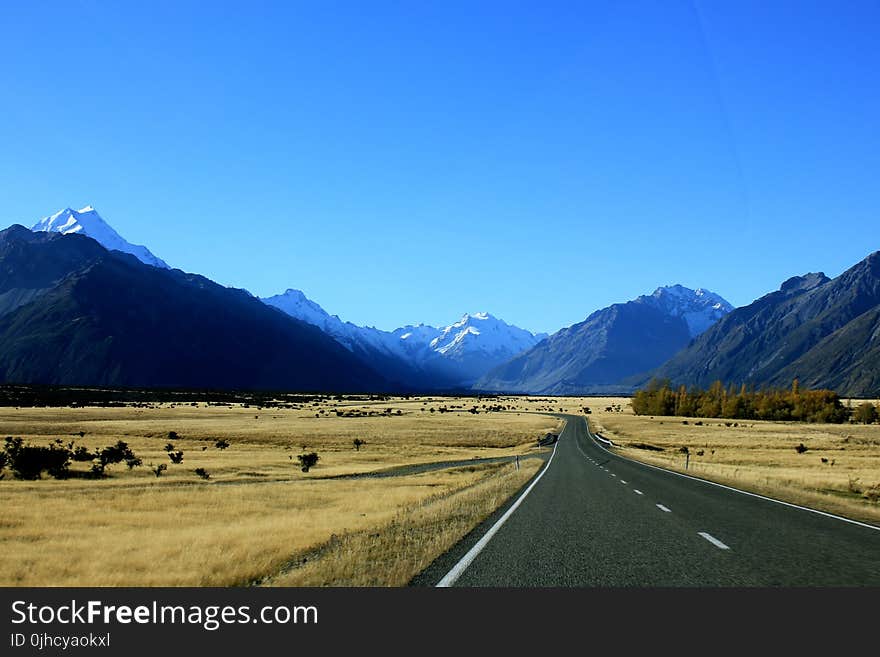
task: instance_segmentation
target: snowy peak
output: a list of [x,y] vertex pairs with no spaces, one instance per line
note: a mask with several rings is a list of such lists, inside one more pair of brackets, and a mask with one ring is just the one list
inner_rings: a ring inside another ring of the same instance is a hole
[[677,284],[669,286],[659,287],[650,295],[644,295],[637,298],[634,302],[648,304],[674,317],[682,317],[687,323],[691,337],[695,337],[703,332],[724,316],[733,310],[733,306],[719,295],[703,288],[691,289]]
[[336,315],[331,315],[318,304],[307,297],[302,291],[295,289],[288,289],[282,294],[260,299],[263,303],[275,307],[290,316],[315,326],[335,339],[350,351],[372,350],[387,355],[402,356],[407,346],[399,337],[391,333],[370,327],[361,327],[341,319]]
[[282,294],[260,299],[264,303],[277,308],[288,315],[294,318],[315,326],[338,341],[349,350],[354,350],[362,331],[360,328],[341,320],[338,316],[329,314],[318,304],[310,299],[300,290],[289,288]]
[[37,232],[54,232],[64,234],[71,234],[78,233],[92,238],[109,250],[114,250],[131,254],[146,264],[160,268],[169,269],[168,265],[149,251],[145,246],[133,245],[120,236],[110,225],[105,222],[90,204],[77,211],[70,208],[66,208],[37,222],[30,230]]
[[510,357],[530,348],[544,338],[521,328],[510,325],[486,312],[478,312],[473,314],[466,314],[457,322],[445,328],[429,343],[433,351],[452,357],[464,357],[471,352],[480,352],[498,357]]
[[[302,291],[289,288],[284,293],[267,298],[261,299],[264,303],[278,308],[287,314],[319,327],[326,331],[328,323],[332,323],[333,317],[319,305],[306,297]],[[340,319],[334,318],[340,323]]]

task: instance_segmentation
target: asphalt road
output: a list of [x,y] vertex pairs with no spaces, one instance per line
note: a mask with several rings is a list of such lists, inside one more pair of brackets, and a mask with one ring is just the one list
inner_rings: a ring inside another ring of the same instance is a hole
[[[640,464],[607,451],[590,433],[584,417],[564,416],[567,421],[548,466],[499,529],[494,516],[414,580],[413,585],[438,584],[471,587],[575,587],[880,586],[880,530],[754,496]],[[493,525],[498,529],[474,557],[472,549]]]

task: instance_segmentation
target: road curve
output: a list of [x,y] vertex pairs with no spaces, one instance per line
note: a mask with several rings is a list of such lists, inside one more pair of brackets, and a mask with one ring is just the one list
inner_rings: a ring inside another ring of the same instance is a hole
[[[589,432],[585,417],[568,415],[554,455],[541,478],[474,557],[472,548],[498,519],[492,518],[414,580],[413,585],[435,585],[454,569],[456,575],[443,584],[470,587],[662,587],[773,586],[880,586],[880,528],[849,522],[653,468],[607,451]],[[464,569],[455,567],[470,549],[472,558]]]

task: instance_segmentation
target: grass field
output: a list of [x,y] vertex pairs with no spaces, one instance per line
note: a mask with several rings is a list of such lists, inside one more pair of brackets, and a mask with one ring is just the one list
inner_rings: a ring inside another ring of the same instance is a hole
[[[14,480],[8,472],[0,484],[4,503],[0,526],[0,586],[206,586],[319,584],[324,585],[402,585],[506,500],[539,469],[538,459],[523,459],[519,471],[510,464],[486,464],[380,478],[350,476],[417,464],[536,453],[536,439],[560,426],[555,418],[533,413],[488,411],[488,405],[471,414],[475,399],[396,399],[372,402],[323,400],[287,410],[232,406],[155,404],[150,407],[96,408],[0,408],[0,436],[15,436],[40,445],[58,438],[95,449],[124,439],[145,464],[130,471],[124,464],[110,465],[106,479]],[[304,450],[319,453],[320,462],[307,473],[301,472],[295,457]],[[172,464],[165,449],[171,431],[175,449],[184,452],[181,464]],[[167,470],[156,478],[149,465],[167,463]],[[86,473],[89,463],[73,463],[73,472]],[[207,481],[194,473],[198,467],[208,472]],[[231,446],[222,450],[215,446],[220,438]],[[356,438],[365,442],[358,451],[352,443]],[[536,402],[521,406],[537,411]]]
[[[599,403],[594,399],[591,426],[620,445],[620,454],[684,473],[687,459],[681,448],[688,447],[687,473],[790,502],[880,525],[880,425],[840,424],[810,424],[806,423],[635,416],[625,399],[606,399]],[[619,411],[605,412],[606,407],[619,406]],[[807,450],[797,451],[802,444]]]

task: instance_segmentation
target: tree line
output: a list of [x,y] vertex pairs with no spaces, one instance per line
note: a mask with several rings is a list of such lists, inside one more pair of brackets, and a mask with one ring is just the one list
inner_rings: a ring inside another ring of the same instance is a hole
[[744,384],[738,388],[732,385],[726,386],[718,380],[707,389],[681,385],[675,390],[668,380],[654,380],[644,389],[636,392],[632,400],[632,408],[637,415],[672,416],[755,420],[797,421],[827,423],[843,423],[852,419],[868,423],[873,422],[877,418],[875,406],[867,401],[854,411],[843,404],[838,394],[828,389],[802,390],[795,379],[790,389],[768,388],[757,390],[748,387]]

